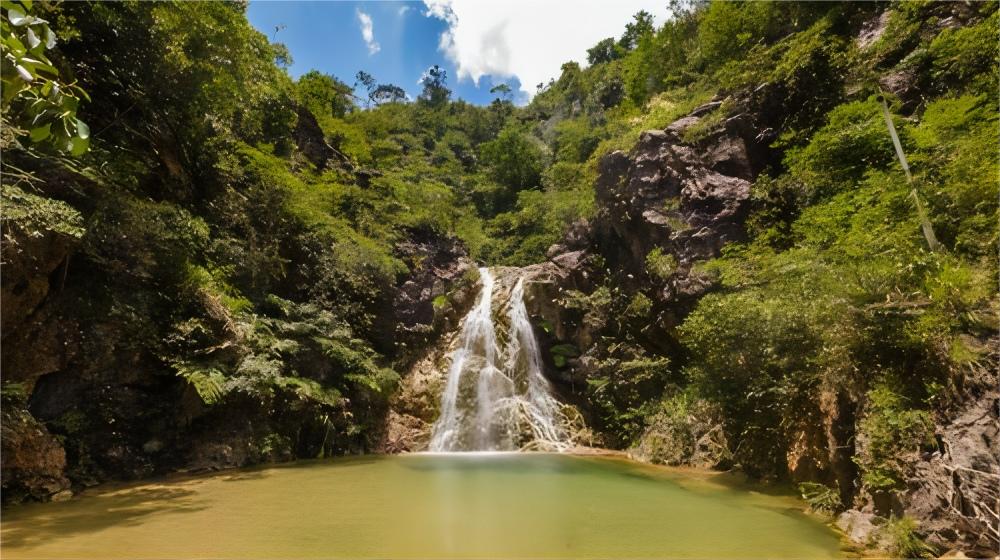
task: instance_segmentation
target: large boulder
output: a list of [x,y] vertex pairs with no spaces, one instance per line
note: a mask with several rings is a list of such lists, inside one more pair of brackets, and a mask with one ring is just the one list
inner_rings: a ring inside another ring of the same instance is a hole
[[7,504],[30,500],[58,499],[71,495],[70,482],[65,474],[66,464],[66,453],[55,437],[23,407],[5,403],[0,426],[3,460],[0,469],[3,503]]
[[700,468],[725,468],[731,464],[732,455],[723,427],[723,417],[718,407],[704,401],[696,401],[685,410],[662,410],[651,418],[637,445],[630,452],[630,456],[641,461],[674,466],[692,466]]

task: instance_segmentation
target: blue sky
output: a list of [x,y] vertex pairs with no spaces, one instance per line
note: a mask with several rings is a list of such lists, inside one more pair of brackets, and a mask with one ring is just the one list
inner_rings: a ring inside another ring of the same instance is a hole
[[[420,92],[419,80],[426,69],[437,63],[448,71],[448,82],[454,96],[479,104],[489,103],[494,97],[488,90],[494,85],[489,75],[480,79],[479,87],[470,79],[459,81],[456,67],[438,48],[440,35],[448,29],[448,24],[440,19],[423,15],[426,10],[423,2],[348,2],[252,0],[248,12],[249,22],[274,41],[283,43],[290,49],[294,63],[288,70],[294,78],[313,69],[330,74],[349,84],[353,84],[358,70],[368,71],[381,83],[392,83],[404,88],[414,99]],[[372,53],[362,35],[358,12],[366,14],[372,19],[374,39],[379,51]],[[520,85],[516,78],[501,79],[496,82],[510,83],[515,92]],[[275,33],[277,25],[285,26]]]
[[404,88],[413,99],[420,93],[419,80],[426,69],[436,64],[446,69],[453,96],[484,105],[495,97],[488,90],[498,83],[508,83],[517,94],[516,102],[525,103],[537,84],[559,76],[561,63],[571,60],[585,63],[586,49],[605,37],[620,35],[633,14],[643,8],[652,13],[659,24],[666,17],[665,0],[493,0],[353,1],[251,0],[248,11],[249,22],[274,41],[286,44],[295,63],[288,70],[294,78],[314,68],[352,85],[359,69],[372,74],[379,83],[391,83]]

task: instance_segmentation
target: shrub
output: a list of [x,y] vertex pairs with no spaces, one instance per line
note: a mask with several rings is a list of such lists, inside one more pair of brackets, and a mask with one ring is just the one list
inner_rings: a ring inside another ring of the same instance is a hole
[[905,516],[898,518],[894,516],[878,529],[877,536],[893,557],[910,559],[938,557],[936,550],[917,536],[918,525],[914,519]]
[[858,424],[860,436],[865,438],[866,444],[853,459],[860,467],[863,484],[872,491],[887,490],[900,487],[904,480],[904,456],[926,446],[934,446],[933,422],[927,411],[906,408],[903,398],[887,387],[881,386],[868,392],[868,402],[865,416]]
[[843,509],[843,505],[841,501],[839,492],[835,489],[819,483],[809,482],[803,482],[798,485],[799,492],[804,500],[808,503],[810,508],[814,511],[831,514],[839,512]]
[[666,281],[677,269],[677,262],[675,257],[669,253],[664,252],[661,248],[657,247],[649,252],[646,257],[646,271],[651,277],[660,281]]

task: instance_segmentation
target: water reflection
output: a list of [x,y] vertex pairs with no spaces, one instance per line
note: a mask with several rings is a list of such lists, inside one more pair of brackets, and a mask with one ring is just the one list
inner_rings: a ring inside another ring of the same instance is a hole
[[[11,548],[30,547],[53,540],[70,538],[80,533],[100,531],[110,527],[127,527],[142,524],[150,517],[199,511],[207,507],[194,489],[173,487],[143,487],[123,490],[108,494],[87,497],[87,509],[79,508],[76,501],[49,504],[24,506],[5,513],[2,535],[4,549]],[[30,522],[16,523],[19,518],[30,519]]]

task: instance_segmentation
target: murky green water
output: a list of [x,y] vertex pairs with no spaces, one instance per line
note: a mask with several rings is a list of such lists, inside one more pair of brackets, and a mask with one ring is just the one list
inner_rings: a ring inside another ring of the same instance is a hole
[[567,558],[712,557],[827,558],[840,556],[838,537],[821,523],[800,513],[792,499],[728,487],[705,475],[647,467],[620,460],[540,454],[422,455],[332,460],[96,491],[69,502],[16,507],[4,512],[2,523],[2,558],[260,558],[375,557],[379,558],[502,557]]

